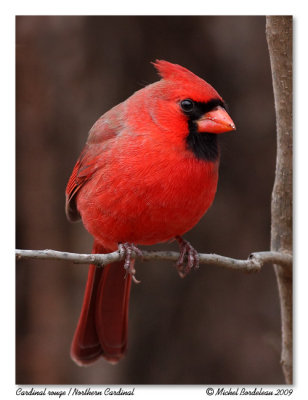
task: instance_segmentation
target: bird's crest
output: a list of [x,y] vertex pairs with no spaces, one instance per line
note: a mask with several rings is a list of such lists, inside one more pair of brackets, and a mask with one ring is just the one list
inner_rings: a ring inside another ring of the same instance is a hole
[[164,60],[156,60],[156,61],[152,63],[162,78],[168,80],[173,80],[178,79],[176,80],[188,79],[192,79],[190,78],[195,77],[197,76],[187,69],[177,64],[174,64]]
[[199,77],[189,70],[177,64],[174,64],[164,60],[156,60],[153,64],[156,69],[163,80],[172,84],[173,85],[168,87],[168,91],[176,95],[176,97],[180,98],[184,96],[193,98],[196,101],[202,102],[206,102],[216,98],[221,99],[221,98],[214,88],[204,80]]

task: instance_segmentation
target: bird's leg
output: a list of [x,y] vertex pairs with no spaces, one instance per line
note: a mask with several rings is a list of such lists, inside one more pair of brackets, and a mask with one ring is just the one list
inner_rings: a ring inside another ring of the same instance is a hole
[[[180,256],[176,264],[177,269],[180,276],[181,277],[185,277],[190,271],[193,267],[195,268],[199,268],[199,256],[198,252],[194,249],[190,243],[181,237],[180,236],[176,236],[176,240],[178,241],[180,249]],[[187,257],[187,261],[186,262],[185,257]]]
[[132,278],[135,283],[141,283],[135,277],[135,275],[136,271],[134,267],[135,261],[131,256],[133,252],[137,255],[141,256],[142,258],[142,251],[135,246],[134,244],[130,243],[119,243],[118,247],[119,253],[123,256],[124,260],[124,269],[126,270],[126,274],[131,274]]

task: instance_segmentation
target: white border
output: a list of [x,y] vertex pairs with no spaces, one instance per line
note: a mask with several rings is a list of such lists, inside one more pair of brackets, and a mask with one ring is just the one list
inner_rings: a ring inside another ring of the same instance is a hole
[[[247,4],[249,2],[231,1],[169,2],[157,0],[150,7],[138,1],[118,1],[110,2],[96,1],[78,2],[65,1],[41,2],[28,0],[26,1],[11,1],[1,5],[1,33],[0,37],[1,59],[1,139],[2,150],[0,159],[1,183],[1,200],[0,207],[2,218],[1,253],[7,255],[2,259],[1,312],[1,342],[2,356],[1,391],[4,398],[15,397],[15,333],[14,329],[15,313],[15,273],[14,250],[15,244],[15,199],[14,195],[15,185],[15,83],[15,15],[95,15],[114,15],[119,14],[142,15],[152,14],[161,15],[253,15],[294,15],[295,28],[294,33],[294,70],[295,84],[294,88],[295,168],[295,236],[296,263],[295,280],[295,344],[295,374],[294,394],[291,398],[304,398],[307,378],[307,367],[305,361],[307,353],[307,339],[308,335],[307,324],[307,276],[308,262],[305,258],[308,238],[307,222],[307,189],[308,185],[307,174],[307,147],[308,125],[306,120],[307,110],[307,76],[308,72],[307,57],[307,18],[303,1],[260,1]],[[137,386],[135,398],[156,398],[162,395],[175,396],[179,399],[188,397],[200,399],[205,399],[204,386]],[[238,396],[227,396],[232,399]]]

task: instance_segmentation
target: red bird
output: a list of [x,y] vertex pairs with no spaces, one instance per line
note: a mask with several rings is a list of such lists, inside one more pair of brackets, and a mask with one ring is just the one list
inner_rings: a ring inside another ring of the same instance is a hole
[[[132,252],[141,253],[135,245],[149,245],[177,238],[181,251],[177,265],[182,275],[198,263],[197,252],[181,236],[195,225],[209,208],[215,196],[218,177],[219,154],[217,134],[235,130],[235,126],[225,109],[225,103],[213,87],[184,67],[158,59],[154,65],[161,76],[160,80],[143,88],[99,118],[90,130],[87,142],[74,168],[66,189],[66,214],[70,221],[82,220],[85,227],[94,237],[93,253],[108,253],[118,249],[125,253],[125,260],[102,267],[90,265],[82,310],[71,348],[71,357],[78,365],[89,365],[101,356],[111,362],[117,362],[125,353],[127,346],[127,331],[128,309],[131,281],[134,274],[134,260],[130,258]],[[184,266],[185,255],[189,261]]]

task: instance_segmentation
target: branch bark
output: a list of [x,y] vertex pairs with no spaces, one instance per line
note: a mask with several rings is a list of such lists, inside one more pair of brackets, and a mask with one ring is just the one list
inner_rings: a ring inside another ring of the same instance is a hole
[[[292,16],[271,16],[266,18],[266,33],[270,57],[275,104],[277,136],[277,147],[276,170],[272,199],[271,250],[275,251],[292,252]],[[292,266],[283,269],[280,265],[274,265],[277,279],[280,299],[282,326],[282,348],[281,361],[286,383],[292,384],[293,378],[293,354],[292,323]]]
[[[199,260],[200,264],[210,264],[230,269],[246,272],[255,272],[260,270],[265,263],[278,263],[283,268],[289,268],[292,263],[292,256],[281,252],[266,251],[262,252],[251,253],[247,260],[240,260],[214,254],[199,254]],[[91,263],[97,265],[104,265],[122,260],[124,256],[118,251],[107,254],[82,254],[63,252],[52,250],[22,250],[16,249],[16,259],[24,259],[28,258],[33,259],[46,259],[71,261],[80,264],[87,264]],[[177,261],[180,255],[179,253],[171,251],[143,251],[142,254],[142,260],[150,260],[155,259]],[[132,258],[141,258],[141,257],[135,254],[132,254]]]

